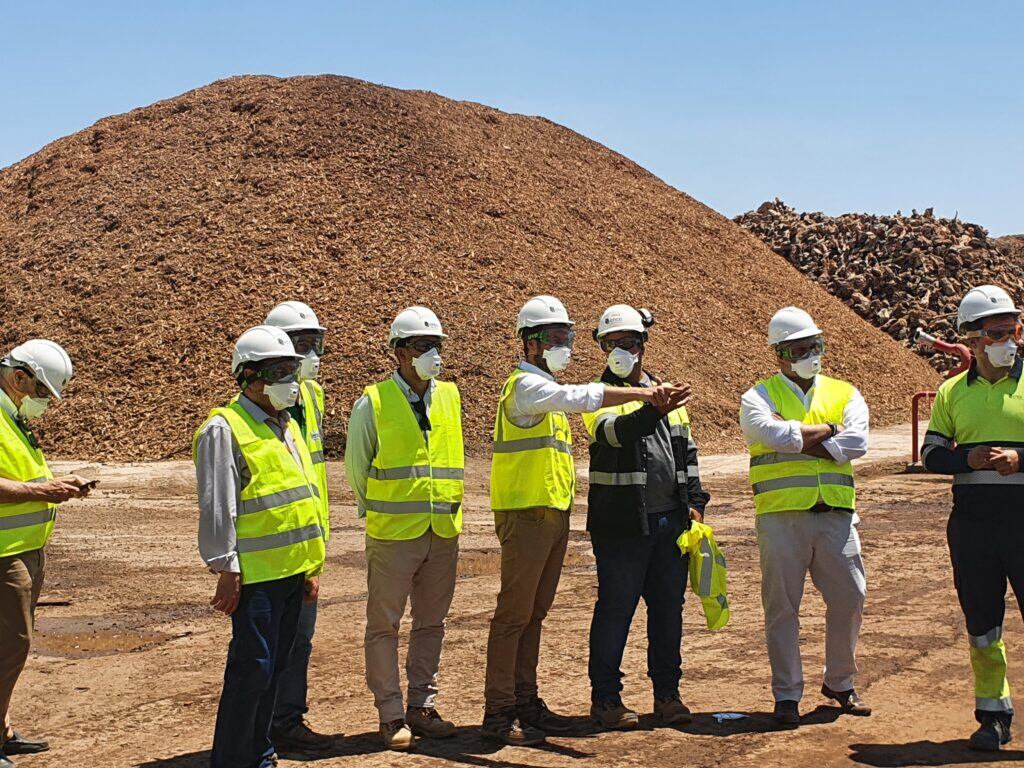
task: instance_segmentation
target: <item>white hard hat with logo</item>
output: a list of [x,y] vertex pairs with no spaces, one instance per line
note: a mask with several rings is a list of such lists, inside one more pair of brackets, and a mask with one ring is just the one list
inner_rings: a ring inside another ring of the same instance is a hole
[[557,298],[547,295],[539,295],[528,300],[518,313],[516,325],[516,334],[520,335],[524,329],[555,324],[573,326],[574,322],[569,318],[566,308]]
[[44,339],[32,339],[11,350],[3,360],[3,364],[15,368],[20,368],[29,372],[51,392],[56,399],[60,400],[63,391],[73,374],[72,362],[66,351],[58,343]]
[[436,314],[428,308],[420,306],[412,306],[401,311],[395,318],[390,327],[389,340],[389,346],[393,347],[398,340],[402,339],[425,336],[444,338],[448,339]]
[[295,351],[292,341],[285,331],[280,328],[269,325],[260,325],[252,328],[244,332],[237,340],[232,353],[232,372],[236,377],[240,369],[244,364],[258,361],[281,358],[303,359]]
[[807,312],[795,306],[789,306],[781,309],[775,313],[769,322],[768,329],[769,343],[772,347],[778,344],[822,335],[822,331]]
[[961,330],[964,325],[987,317],[1002,314],[1019,314],[1020,312],[1007,292],[998,286],[992,285],[983,285],[972,289],[964,296],[959,305],[957,315],[957,331]]
[[637,309],[629,305],[619,304],[607,308],[601,316],[594,332],[594,338],[599,339],[608,333],[626,331],[630,331],[642,334],[646,341],[648,330],[654,323],[654,316],[648,309]]
[[307,304],[297,301],[286,301],[273,308],[265,320],[265,325],[275,326],[287,332],[312,331],[324,332],[326,330],[319,322],[315,313]]

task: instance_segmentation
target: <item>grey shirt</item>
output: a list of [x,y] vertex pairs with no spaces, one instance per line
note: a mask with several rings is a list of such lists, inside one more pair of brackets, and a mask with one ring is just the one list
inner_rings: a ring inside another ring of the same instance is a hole
[[[196,444],[196,474],[200,514],[198,536],[200,555],[209,568],[216,572],[240,573],[236,541],[235,523],[241,504],[241,493],[251,480],[251,473],[233,436],[227,421],[221,416],[214,416],[203,426]],[[302,467],[301,455],[287,427],[290,417],[287,411],[282,411],[277,418],[271,416],[245,395],[240,395],[238,402],[255,421],[265,423],[279,439],[283,440],[297,464]]]
[[[372,462],[378,450],[377,433],[373,405],[368,396],[364,394],[355,401],[350,418],[345,451],[345,461],[347,478],[356,500],[358,517],[365,517],[367,504],[366,499],[367,480]],[[418,402],[420,398],[396,370],[391,376],[410,403]],[[435,381],[431,379],[423,399],[428,419],[430,411],[432,394],[436,386]],[[427,440],[427,432],[423,434]]]
[[[647,478],[645,494],[645,505],[647,513],[662,513],[680,509],[676,468],[671,442],[670,428],[667,418],[661,418],[654,433],[644,438],[647,456]],[[645,374],[640,383],[644,386],[653,386],[653,382]]]

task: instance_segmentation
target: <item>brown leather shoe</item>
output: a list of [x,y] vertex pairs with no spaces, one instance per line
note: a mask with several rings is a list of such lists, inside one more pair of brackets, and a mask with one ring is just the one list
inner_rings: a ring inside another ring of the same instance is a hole
[[518,713],[520,721],[523,725],[531,726],[547,734],[567,734],[575,731],[575,722],[572,718],[558,714],[550,710],[541,698],[536,697],[531,701],[518,707]]
[[415,743],[415,737],[412,731],[403,720],[397,719],[380,725],[380,732],[386,749],[397,751],[408,751],[412,749]]
[[315,732],[311,729],[307,721],[303,720],[290,729],[272,732],[272,741],[275,748],[290,751],[320,751],[333,746],[335,737]]
[[667,724],[676,725],[688,724],[692,722],[692,715],[688,707],[682,703],[679,696],[662,699],[656,699],[654,703],[654,712],[661,720]]
[[841,692],[834,691],[823,684],[821,691],[822,695],[839,703],[840,707],[842,711],[855,716],[870,716],[872,712],[871,708],[863,702],[853,689]]
[[432,738],[448,738],[456,734],[456,726],[452,722],[444,720],[433,707],[409,707],[406,712],[406,723],[416,736]]
[[596,702],[592,704],[590,712],[591,716],[598,724],[607,729],[614,730],[632,730],[638,726],[638,716],[636,712],[629,709],[622,704],[621,700],[613,699],[600,702]]

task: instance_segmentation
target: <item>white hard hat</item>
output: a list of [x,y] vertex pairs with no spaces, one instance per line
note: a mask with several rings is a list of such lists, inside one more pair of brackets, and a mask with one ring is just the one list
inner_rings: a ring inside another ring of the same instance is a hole
[[778,310],[769,321],[768,329],[769,345],[774,346],[780,343],[818,336],[823,333],[807,312],[799,308],[791,306]]
[[315,313],[307,304],[297,301],[286,301],[273,308],[265,320],[265,325],[278,327],[287,332],[308,331],[316,331],[325,332],[325,328],[321,326]]
[[642,334],[646,338],[648,328],[655,323],[653,315],[649,310],[643,309],[638,310],[628,305],[620,304],[607,308],[601,316],[593,338],[598,339],[611,332],[631,331]]
[[428,308],[420,306],[412,306],[401,311],[395,318],[391,325],[389,335],[389,345],[394,346],[396,340],[422,336],[438,337],[443,339],[447,337],[436,314]]
[[1016,308],[1013,301],[1006,291],[996,285],[983,285],[972,289],[964,296],[959,305],[957,315],[957,330],[961,330],[963,325],[990,316],[1002,314],[1019,314],[1020,310]]
[[60,400],[63,391],[73,374],[72,362],[66,351],[58,343],[45,339],[32,339],[11,350],[3,360],[3,364],[11,367],[28,369],[36,379],[43,383],[56,399]]
[[251,328],[243,333],[236,342],[232,354],[232,374],[237,376],[240,368],[245,363],[278,358],[286,358],[303,359],[295,351],[292,341],[285,331],[277,327],[266,325],[262,325]]
[[570,319],[564,306],[558,299],[548,295],[538,295],[527,301],[518,313],[516,327],[516,335],[521,334],[524,329],[540,326],[555,324],[567,325],[571,326],[575,323]]

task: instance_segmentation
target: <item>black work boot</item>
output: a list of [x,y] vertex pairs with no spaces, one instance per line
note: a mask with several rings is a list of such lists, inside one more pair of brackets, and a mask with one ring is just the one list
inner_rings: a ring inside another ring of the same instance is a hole
[[482,735],[488,738],[500,741],[511,746],[535,746],[545,742],[545,733],[521,722],[515,710],[511,709],[493,713],[486,713],[481,728]]
[[980,751],[999,751],[1003,745],[1008,744],[1012,738],[1009,722],[994,715],[983,715],[981,725],[970,738],[968,745],[970,749]]
[[549,709],[542,698],[536,697],[530,701],[518,706],[518,715],[521,724],[535,728],[547,734],[565,734],[570,733],[576,728],[573,718],[558,714]]

